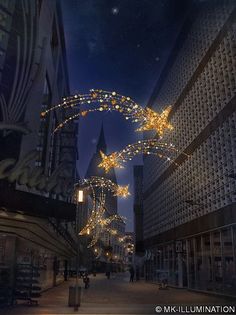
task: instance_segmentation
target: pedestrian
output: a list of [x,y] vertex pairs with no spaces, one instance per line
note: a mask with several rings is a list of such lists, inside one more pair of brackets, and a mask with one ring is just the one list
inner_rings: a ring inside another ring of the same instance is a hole
[[130,274],[130,282],[133,282],[134,278],[134,272],[135,274],[134,269],[132,265],[129,270]]
[[106,273],[107,279],[110,279],[110,271],[107,271]]
[[85,289],[88,289],[89,288],[90,280],[88,276],[88,274],[85,274],[83,278],[83,281],[85,285]]

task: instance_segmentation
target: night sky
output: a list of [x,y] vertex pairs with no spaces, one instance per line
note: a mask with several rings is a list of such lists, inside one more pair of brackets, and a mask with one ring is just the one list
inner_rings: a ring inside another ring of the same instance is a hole
[[[190,5],[191,0],[86,0],[61,0],[65,34],[71,93],[86,93],[92,88],[98,88],[118,92],[132,98],[141,105],[146,105],[175,41]],[[108,153],[122,149],[126,145],[136,141],[143,135],[134,131],[138,127],[128,122],[118,113],[101,113],[91,114],[80,120],[79,137],[79,161],[78,165],[80,177],[85,175],[90,159],[95,150],[102,122],[104,123],[105,135],[108,147]],[[130,184],[131,193],[133,188],[133,165],[142,163],[141,156],[126,164],[125,169],[115,170],[119,184]],[[119,212],[127,217],[127,230],[133,230],[133,198],[129,197],[126,201],[119,201]]]

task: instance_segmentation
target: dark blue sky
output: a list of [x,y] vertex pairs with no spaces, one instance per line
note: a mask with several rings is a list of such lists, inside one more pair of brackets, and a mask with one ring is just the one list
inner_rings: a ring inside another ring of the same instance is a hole
[[[64,24],[71,93],[84,93],[93,88],[99,88],[118,92],[132,98],[140,104],[145,106],[157,81],[162,69],[166,62],[178,34],[191,1],[192,0],[61,0]],[[90,114],[89,116],[80,120],[79,137],[79,173],[83,177],[87,169],[89,161],[95,150],[102,120],[104,124],[105,134],[109,152],[120,150],[129,143],[137,141],[142,135],[133,131],[137,128],[117,113]],[[115,171],[119,184],[130,184],[131,193],[133,186],[133,165],[142,163],[141,156],[126,164],[126,169]],[[127,230],[133,230],[133,197],[123,201],[119,201],[119,212],[127,217]]]

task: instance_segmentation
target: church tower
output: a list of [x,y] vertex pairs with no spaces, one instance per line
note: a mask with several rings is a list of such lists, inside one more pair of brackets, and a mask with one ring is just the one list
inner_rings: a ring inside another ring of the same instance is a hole
[[[107,173],[101,168],[98,167],[101,161],[100,152],[101,151],[107,154],[107,147],[105,139],[104,128],[103,124],[102,124],[96,148],[96,151],[93,155],[89,164],[86,175],[86,179],[92,176],[98,176],[105,177],[111,180],[115,183],[117,183],[117,181],[114,169],[112,169]],[[117,197],[113,196],[110,192],[106,192],[106,207],[111,214],[113,214],[117,213]]]

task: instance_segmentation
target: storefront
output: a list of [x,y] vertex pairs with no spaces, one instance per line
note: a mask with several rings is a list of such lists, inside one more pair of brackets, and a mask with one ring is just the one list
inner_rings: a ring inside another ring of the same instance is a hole
[[180,287],[184,287],[199,290],[216,292],[220,292],[231,295],[236,295],[236,262],[235,258],[236,248],[236,224],[232,224],[224,227],[206,232],[201,234],[193,235],[187,238],[181,239],[151,248],[151,254],[150,259],[146,261],[146,276],[148,280],[160,282],[167,278],[168,284]]
[[[32,207],[34,211],[34,215],[27,214],[22,211],[12,211],[4,207],[0,208],[0,305],[7,305],[11,304],[16,300],[31,297],[36,301],[42,291],[57,285],[66,279],[70,269],[75,253],[72,238],[67,238],[66,229],[64,229],[65,235],[63,236],[62,225],[57,225],[52,223],[53,218],[37,216],[36,213],[38,204]],[[44,207],[43,211],[46,212],[48,207],[53,210],[53,203],[44,203]],[[64,203],[57,201],[58,210],[60,206],[59,215]],[[21,202],[21,207],[27,206],[26,198]],[[67,216],[70,209],[68,205],[67,210]]]

